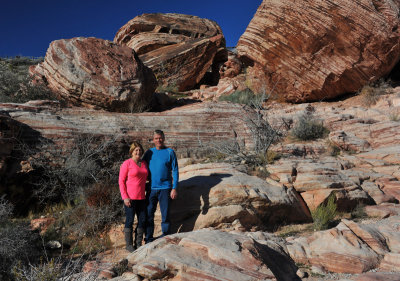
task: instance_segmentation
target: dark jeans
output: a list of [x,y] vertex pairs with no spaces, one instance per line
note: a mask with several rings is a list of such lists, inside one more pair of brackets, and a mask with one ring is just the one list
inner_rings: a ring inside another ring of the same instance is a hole
[[134,215],[136,214],[138,220],[138,224],[137,227],[140,228],[145,228],[146,218],[146,200],[131,200],[131,207],[127,207],[124,203],[125,213],[126,215],[125,228],[132,228],[134,220]]
[[158,201],[159,202],[162,219],[161,227],[163,235],[167,235],[169,232],[170,224],[169,215],[169,211],[170,195],[171,189],[167,189],[155,190],[152,189],[148,198],[147,217],[146,240],[148,242],[153,241],[154,227],[154,214],[156,210]]

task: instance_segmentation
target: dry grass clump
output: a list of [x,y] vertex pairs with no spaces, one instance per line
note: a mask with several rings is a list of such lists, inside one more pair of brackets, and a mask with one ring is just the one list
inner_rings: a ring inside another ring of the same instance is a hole
[[364,105],[368,107],[375,105],[382,95],[388,94],[392,93],[390,84],[386,82],[381,80],[373,84],[370,84],[363,87],[358,93],[362,98],[363,102]]

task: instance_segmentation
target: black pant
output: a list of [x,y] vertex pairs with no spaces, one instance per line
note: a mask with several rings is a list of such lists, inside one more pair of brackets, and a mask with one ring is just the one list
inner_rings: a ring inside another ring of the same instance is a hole
[[138,220],[138,228],[145,228],[146,216],[146,205],[145,200],[131,200],[131,207],[127,207],[124,203],[125,213],[126,215],[125,228],[132,228],[134,220],[134,219],[135,212]]

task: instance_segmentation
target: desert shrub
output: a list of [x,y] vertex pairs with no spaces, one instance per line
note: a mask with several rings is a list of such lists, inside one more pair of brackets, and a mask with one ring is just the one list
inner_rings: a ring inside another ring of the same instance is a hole
[[328,198],[327,202],[318,206],[315,210],[311,212],[313,220],[314,229],[317,230],[323,230],[328,228],[329,226],[334,220],[337,214],[337,210],[336,212],[337,207],[335,202],[335,198],[336,198],[334,194],[331,194]]
[[29,66],[34,65],[42,61],[42,59],[36,59],[24,57],[17,57],[13,58],[0,58],[0,102],[14,102],[19,103],[26,102],[30,100],[47,99],[53,99],[55,98],[51,91],[42,85],[36,85],[32,84],[28,71]]
[[312,112],[304,112],[299,118],[297,122],[291,131],[291,135],[297,139],[302,140],[314,140],[326,136],[330,131],[326,128],[325,128],[321,121],[317,120],[314,116]]
[[19,263],[20,264],[28,264],[29,260],[33,262],[38,259],[41,254],[40,241],[38,234],[30,230],[28,223],[12,219],[13,204],[10,204],[3,195],[0,199],[0,280],[12,280],[12,268]]
[[96,183],[117,182],[119,166],[126,154],[122,151],[124,147],[118,144],[116,140],[118,136],[107,139],[98,136],[90,135],[85,135],[76,138],[72,144],[68,147],[62,147],[46,140],[42,140],[37,146],[37,152],[26,152],[30,156],[28,160],[31,166],[38,172],[38,176],[31,181],[36,187],[34,191],[36,197],[43,203],[59,202],[61,200],[67,203],[81,200],[90,186]]
[[61,266],[58,262],[57,264],[53,258],[49,262],[45,263],[42,260],[39,264],[35,265],[30,264],[29,266],[24,266],[20,264],[13,267],[13,276],[16,280],[21,281],[57,281],[61,274]]
[[178,87],[175,82],[170,84],[159,84],[156,90],[156,92],[161,93],[177,93],[179,92]]
[[400,122],[398,121],[400,121],[400,114],[398,113],[390,113],[388,117],[390,121]]
[[244,104],[247,105],[252,106],[256,98],[257,98],[255,94],[249,89],[246,89],[242,91],[236,91],[233,93],[229,95],[224,95],[219,97],[219,101],[228,101],[234,103]]
[[367,217],[368,216],[365,211],[365,205],[361,203],[360,202],[351,212],[351,219],[362,219]]
[[366,85],[361,89],[358,93],[362,98],[364,105],[369,107],[370,106],[375,105],[382,95],[391,93],[391,85],[383,80],[379,80],[379,81]]

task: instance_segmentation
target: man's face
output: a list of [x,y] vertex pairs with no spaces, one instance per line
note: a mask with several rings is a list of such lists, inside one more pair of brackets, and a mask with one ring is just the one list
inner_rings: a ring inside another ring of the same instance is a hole
[[164,136],[158,134],[154,134],[153,138],[153,142],[156,148],[159,149],[164,147],[165,137],[162,137]]

